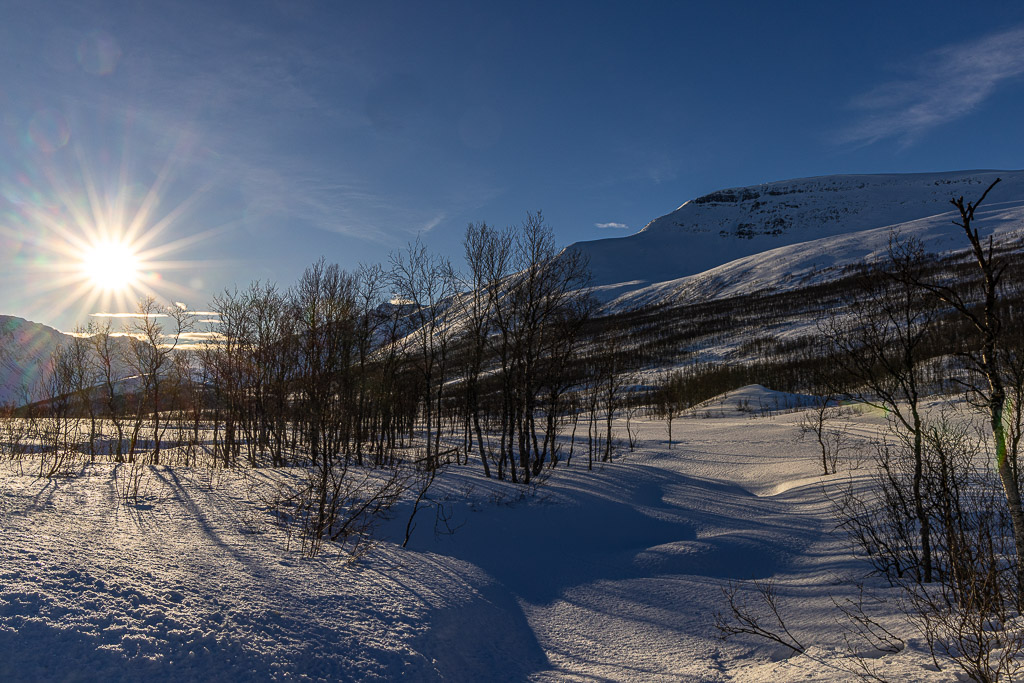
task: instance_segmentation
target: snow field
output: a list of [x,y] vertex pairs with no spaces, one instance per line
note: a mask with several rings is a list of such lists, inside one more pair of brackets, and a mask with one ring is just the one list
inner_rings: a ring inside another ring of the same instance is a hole
[[[796,440],[801,412],[752,412],[737,409],[739,397],[774,403],[782,398],[757,386],[674,423],[675,448],[668,450],[664,422],[641,418],[639,449],[588,473],[579,441],[570,468],[560,464],[544,485],[533,490],[482,478],[478,464],[449,468],[430,494],[437,507],[421,509],[409,548],[400,548],[409,506],[400,506],[371,551],[354,563],[329,546],[315,559],[303,558],[262,502],[282,472],[150,468],[139,506],[119,505],[112,465],[86,466],[76,478],[37,480],[7,462],[0,471],[0,680],[348,680],[729,681],[857,680],[850,672],[832,601],[853,596],[868,567],[852,557],[830,514],[827,487],[867,477],[866,469],[820,478],[815,443]],[[773,578],[789,628],[814,645],[804,657],[754,639],[719,640],[713,615],[724,608],[724,583]],[[954,680],[948,671],[934,672],[919,642],[871,662],[888,678],[898,680]],[[880,414],[868,411],[847,416],[854,435],[868,437],[885,423]]]

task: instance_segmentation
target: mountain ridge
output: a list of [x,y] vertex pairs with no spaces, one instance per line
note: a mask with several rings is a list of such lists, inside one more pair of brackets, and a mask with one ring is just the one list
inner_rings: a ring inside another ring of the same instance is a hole
[[840,174],[785,180],[720,190],[683,202],[676,210],[653,220],[633,235],[573,243],[567,249],[583,252],[590,260],[595,296],[606,303],[643,288],[708,271],[735,260],[778,248],[828,237],[908,223],[949,212],[949,200],[960,195],[975,200],[998,177],[1003,180],[989,198],[986,205],[1024,199],[1024,171],[1004,170],[978,170],[907,174]]

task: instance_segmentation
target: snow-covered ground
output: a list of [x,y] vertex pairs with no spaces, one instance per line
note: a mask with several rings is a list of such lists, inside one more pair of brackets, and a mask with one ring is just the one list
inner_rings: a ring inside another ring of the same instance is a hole
[[[670,450],[664,422],[641,418],[638,450],[621,449],[616,461],[589,472],[578,441],[571,466],[560,465],[544,485],[530,490],[482,478],[475,465],[449,469],[431,496],[444,503],[448,524],[435,524],[435,508],[420,512],[409,548],[400,548],[407,507],[381,528],[381,541],[355,564],[330,547],[315,559],[304,559],[270,516],[263,502],[278,473],[154,468],[146,476],[140,505],[118,505],[116,472],[111,465],[88,466],[76,477],[39,481],[6,462],[0,470],[0,681],[69,680],[338,680],[741,681],[852,680],[831,600],[852,596],[868,568],[852,557],[829,512],[828,486],[867,476],[864,469],[821,478],[814,443],[798,440],[799,410],[763,411],[758,406],[797,406],[800,398],[750,387],[675,422]],[[813,646],[804,657],[757,640],[719,640],[713,616],[725,608],[722,585],[751,579],[774,579],[790,629]],[[870,661],[890,680],[955,680],[950,670],[935,672],[919,641],[910,638],[906,650]],[[854,436],[870,438],[883,423],[880,415],[869,411],[846,416]]]

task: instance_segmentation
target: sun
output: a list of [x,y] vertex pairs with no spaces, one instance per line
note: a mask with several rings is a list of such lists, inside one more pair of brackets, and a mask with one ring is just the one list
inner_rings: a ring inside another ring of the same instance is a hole
[[95,243],[86,250],[82,257],[81,265],[83,274],[94,288],[106,292],[121,292],[136,287],[140,272],[140,260],[136,250],[127,244],[111,241]]
[[[150,298],[166,302],[188,301],[202,296],[205,272],[227,261],[184,258],[187,253],[196,253],[205,240],[236,228],[234,221],[197,230],[203,198],[214,182],[190,189],[188,180],[179,177],[182,164],[189,163],[193,137],[185,132],[163,165],[147,156],[141,173],[128,130],[112,137],[111,148],[101,147],[102,154],[92,152],[86,135],[69,147],[70,155],[45,154],[29,159],[31,173],[18,174],[13,185],[0,187],[0,288],[15,280],[14,297],[24,296],[26,308],[38,319],[58,321],[65,326],[95,317],[128,317],[134,315],[140,301]],[[9,284],[4,295],[12,296]]]

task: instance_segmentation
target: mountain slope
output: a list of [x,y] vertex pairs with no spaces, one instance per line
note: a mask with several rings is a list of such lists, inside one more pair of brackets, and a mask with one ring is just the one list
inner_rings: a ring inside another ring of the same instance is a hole
[[0,405],[14,403],[19,404],[36,389],[41,379],[48,360],[55,349],[70,339],[69,335],[64,334],[53,328],[16,317],[0,315]]
[[967,171],[923,174],[839,175],[781,181],[719,191],[688,201],[674,211],[653,221],[635,235],[576,243],[568,247],[589,256],[596,296],[605,301],[659,283],[694,275],[732,261],[782,247],[838,235],[906,223],[949,212],[949,199],[959,195],[975,200],[996,177],[1003,178],[985,205],[1024,201],[1024,171]]
[[[742,257],[699,273],[630,290],[604,305],[605,313],[637,309],[642,307],[705,301],[747,294],[765,294],[796,290],[840,277],[849,266],[885,261],[892,234],[919,239],[927,252],[945,254],[966,250],[968,245],[961,228],[952,222],[960,216],[955,212],[948,212],[921,219],[797,243]],[[1020,244],[1024,235],[1024,199],[991,205],[979,211],[976,218],[983,234],[995,235],[996,243],[1015,238]]]

